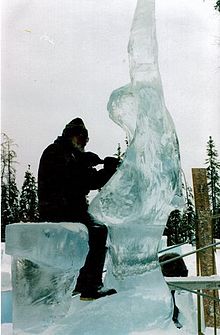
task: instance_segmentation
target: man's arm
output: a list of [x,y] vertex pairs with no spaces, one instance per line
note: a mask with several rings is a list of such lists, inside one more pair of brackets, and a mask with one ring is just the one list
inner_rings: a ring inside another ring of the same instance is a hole
[[88,173],[88,177],[89,189],[92,190],[99,189],[104,186],[113,175],[116,171],[119,164],[119,160],[117,158],[111,157],[106,157],[104,160],[104,168],[97,171],[97,170],[93,168],[89,169]]

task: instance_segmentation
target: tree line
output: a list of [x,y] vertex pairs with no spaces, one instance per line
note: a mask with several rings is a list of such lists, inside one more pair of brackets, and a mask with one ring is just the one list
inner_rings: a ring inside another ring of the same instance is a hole
[[[184,182],[183,186],[183,190],[185,197],[185,206],[182,212],[177,209],[170,213],[164,233],[164,235],[167,235],[167,244],[168,246],[182,243],[187,241],[192,243],[195,237],[196,219],[196,212],[195,208],[192,188],[187,185],[183,172],[183,177]],[[220,218],[216,216],[220,215],[220,163],[218,159],[218,153],[215,147],[215,143],[211,136],[209,136],[206,149],[207,159],[206,157],[205,163],[207,167],[207,182],[209,195],[210,205],[210,210],[212,215],[213,233],[213,238],[220,238]]]
[[[187,185],[184,174],[183,172],[184,181],[183,186],[183,190],[185,198],[185,206],[183,211],[178,210],[178,209],[171,212],[167,222],[165,230],[163,235],[167,235],[167,246],[183,243],[188,241],[192,243],[195,238],[196,218],[196,212],[195,208],[192,188]],[[210,205],[210,210],[212,215],[213,233],[213,238],[220,238],[220,219],[218,216],[220,213],[220,163],[218,159],[218,153],[216,149],[214,141],[210,135],[207,142],[206,151],[207,157],[205,163],[207,167],[207,182],[209,195]]]
[[[5,227],[9,224],[20,222],[37,222],[39,219],[37,189],[37,184],[36,179],[31,171],[29,164],[24,176],[24,180],[20,192],[16,183],[16,163],[17,165],[16,143],[3,132],[1,146],[1,240],[5,242]],[[185,209],[181,211],[177,209],[170,213],[164,233],[167,237],[167,242],[168,246],[185,242],[192,242],[195,237],[195,230],[196,214],[194,205],[193,192],[191,187],[187,185],[186,179],[183,171],[183,183],[182,187],[185,200]],[[218,153],[215,147],[215,143],[210,135],[208,140],[206,149],[207,157],[205,161],[207,168],[207,176],[210,201],[210,208],[213,215],[216,216],[220,213],[220,163],[218,160]],[[214,237],[220,238],[220,219],[216,218],[213,222],[214,232]],[[122,162],[124,156],[119,143],[115,156]]]
[[25,172],[23,184],[20,192],[18,189],[16,181],[16,166],[17,162],[16,160],[17,156],[15,148],[17,147],[13,139],[9,138],[5,133],[2,134],[1,149],[1,240],[5,242],[5,227],[9,224],[20,222],[37,222],[39,217],[38,212],[38,207],[37,186],[36,179],[31,171],[30,165],[29,164],[26,172]]

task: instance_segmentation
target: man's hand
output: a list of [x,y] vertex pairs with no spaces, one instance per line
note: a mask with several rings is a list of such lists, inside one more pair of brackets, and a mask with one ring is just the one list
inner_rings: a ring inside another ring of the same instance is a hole
[[106,157],[104,160],[104,169],[109,170],[113,172],[115,172],[116,171],[118,166],[119,166],[119,162],[120,163],[118,158],[112,157]]
[[83,155],[83,160],[85,164],[89,167],[91,167],[95,166],[99,164],[103,164],[103,160],[101,160],[99,156],[96,154],[92,152],[84,152]]

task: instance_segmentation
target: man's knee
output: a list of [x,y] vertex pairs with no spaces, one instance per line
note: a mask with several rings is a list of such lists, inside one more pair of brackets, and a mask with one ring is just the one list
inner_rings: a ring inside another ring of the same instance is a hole
[[104,225],[95,224],[95,225],[90,228],[92,229],[90,229],[92,234],[105,238],[107,238],[108,230],[106,226]]

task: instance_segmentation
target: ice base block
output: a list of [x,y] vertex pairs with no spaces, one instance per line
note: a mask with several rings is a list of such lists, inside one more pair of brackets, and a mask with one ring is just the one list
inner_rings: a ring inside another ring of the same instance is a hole
[[6,253],[12,256],[12,277],[13,299],[13,322],[14,334],[19,334],[21,330],[31,334],[40,333],[47,327],[66,315],[71,302],[71,293],[75,284],[79,269],[83,266],[88,250],[88,234],[87,229],[82,223],[16,223],[7,226],[6,235]]
[[[146,255],[147,268],[140,267],[143,271],[134,273],[133,266],[129,267],[132,271],[124,276],[115,277],[113,269],[121,269],[121,263],[114,262],[115,257],[108,257],[108,269],[105,279],[106,286],[116,288],[117,294],[90,302],[83,302],[79,300],[79,296],[72,298],[71,293],[74,288],[79,269],[83,266],[88,250],[88,236],[86,227],[79,223],[18,223],[7,226],[6,235],[6,253],[12,256],[13,317],[14,334],[74,335],[73,334],[83,335],[87,334],[92,335],[131,335],[137,330],[144,331],[155,329],[159,327],[166,329],[172,320],[172,304],[169,289],[162,275],[157,257],[157,246],[161,237],[161,227],[148,227],[147,235],[152,242],[150,249],[150,259],[147,255],[149,250],[144,248]],[[134,242],[124,246],[120,238],[115,247],[120,243],[124,253],[117,248],[120,257],[126,261],[129,253],[133,254]],[[110,236],[113,230],[119,234],[121,229],[110,227]],[[138,263],[131,261],[135,269]],[[128,239],[133,242],[132,237],[127,234]],[[143,263],[142,256],[139,263]],[[154,234],[158,238],[153,238]]]

